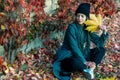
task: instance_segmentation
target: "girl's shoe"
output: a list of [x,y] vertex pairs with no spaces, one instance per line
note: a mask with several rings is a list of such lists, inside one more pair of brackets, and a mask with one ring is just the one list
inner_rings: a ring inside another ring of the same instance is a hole
[[86,78],[89,79],[94,79],[94,73],[92,69],[85,69],[83,70]]

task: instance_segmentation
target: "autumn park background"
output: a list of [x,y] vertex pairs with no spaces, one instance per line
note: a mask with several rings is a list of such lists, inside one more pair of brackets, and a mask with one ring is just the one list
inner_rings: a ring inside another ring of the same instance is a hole
[[[95,79],[93,80],[120,80],[120,0],[0,0],[0,80],[58,80],[53,76],[52,69],[53,62],[55,59],[54,55],[57,49],[62,43],[64,36],[64,34],[68,24],[73,21],[74,17],[74,13],[77,7],[80,3],[87,2],[91,4],[91,13],[97,14],[99,13],[102,15],[104,22],[103,24],[107,26],[109,33],[109,38],[106,45],[105,46],[107,50],[106,54],[102,62],[97,68],[95,71]],[[82,73],[76,72],[77,73],[73,73],[73,80],[86,80],[83,75]]]

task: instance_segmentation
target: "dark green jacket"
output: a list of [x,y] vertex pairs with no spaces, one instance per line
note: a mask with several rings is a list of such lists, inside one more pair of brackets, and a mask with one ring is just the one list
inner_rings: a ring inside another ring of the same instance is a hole
[[90,48],[90,41],[91,41],[96,44],[97,47],[104,47],[106,40],[108,37],[108,32],[105,36],[105,34],[100,35],[102,36],[100,37],[94,33],[91,33],[86,30],[85,31],[85,26],[80,25],[75,22],[74,22],[70,24],[67,29],[66,32],[64,39],[63,45],[59,48],[58,49],[56,53],[56,60],[53,65],[53,72],[56,77],[59,78],[59,72],[61,71],[60,66],[61,59],[62,60],[66,58],[75,57],[81,58],[79,59],[83,62],[86,62],[86,60],[89,56]]

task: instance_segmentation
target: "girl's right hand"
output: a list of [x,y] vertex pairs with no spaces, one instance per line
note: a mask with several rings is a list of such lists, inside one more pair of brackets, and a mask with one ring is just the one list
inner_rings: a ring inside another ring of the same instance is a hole
[[101,25],[99,26],[100,30],[102,30],[106,35],[106,33],[108,30],[106,26],[105,25]]
[[89,61],[85,63],[89,69],[90,68],[95,69],[96,66],[95,62],[94,62]]

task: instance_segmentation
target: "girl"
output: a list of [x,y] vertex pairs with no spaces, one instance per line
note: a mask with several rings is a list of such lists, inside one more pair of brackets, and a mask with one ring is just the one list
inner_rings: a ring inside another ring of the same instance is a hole
[[[105,32],[107,31],[105,27],[99,27],[101,28],[103,32],[102,32],[101,36],[99,36],[95,33],[88,32],[88,31],[84,29],[87,27],[84,23],[88,18],[89,20],[90,8],[90,4],[88,3],[83,3],[79,5],[75,13],[75,17],[76,17],[74,22],[69,25],[66,31],[63,44],[60,48],[59,47],[56,53],[56,60],[53,65],[53,72],[56,77],[60,80],[70,80],[71,77],[71,73],[77,71],[83,71],[85,73],[85,77],[88,79],[94,79],[94,70],[96,66],[100,63],[102,59],[105,54],[105,50],[104,46],[107,38],[108,38],[108,33]],[[92,49],[90,49],[90,43],[93,42],[96,46],[96,48]]]

